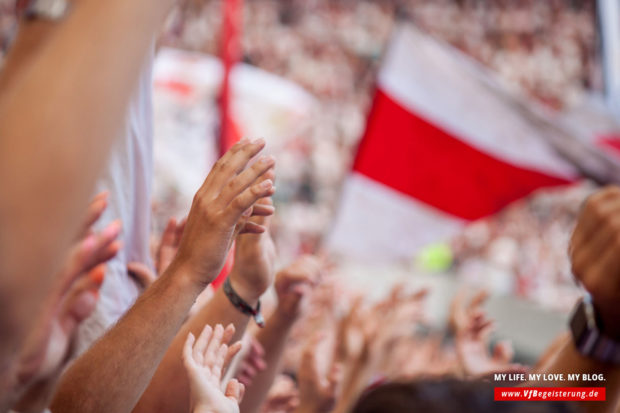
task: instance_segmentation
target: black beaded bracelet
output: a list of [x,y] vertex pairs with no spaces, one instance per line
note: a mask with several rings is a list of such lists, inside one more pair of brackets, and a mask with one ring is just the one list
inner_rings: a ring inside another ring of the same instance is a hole
[[256,324],[260,327],[264,327],[265,323],[264,319],[260,311],[261,307],[260,299],[257,304],[256,309],[253,308],[239,296],[233,288],[230,282],[230,278],[227,278],[223,286],[224,292],[227,297],[233,306],[237,309],[244,314],[249,315],[255,320]]

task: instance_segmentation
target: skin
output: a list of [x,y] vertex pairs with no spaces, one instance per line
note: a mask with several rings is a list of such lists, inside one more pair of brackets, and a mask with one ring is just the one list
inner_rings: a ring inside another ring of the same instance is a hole
[[[241,339],[250,319],[233,306],[225,295],[222,288],[219,288],[208,302],[192,317],[185,323],[172,342],[150,384],[133,412],[178,412],[186,413],[189,409],[189,385],[181,359],[184,344],[189,332],[197,336],[205,325],[231,324],[236,328],[233,341]],[[235,251],[235,262],[229,276],[233,289],[249,304],[254,307],[261,296],[273,281],[275,253],[273,243],[267,231],[260,233],[246,233],[238,236]],[[262,215],[251,217],[248,222],[261,228],[267,228],[269,223],[265,213],[272,211],[270,200],[262,199],[258,205]],[[190,227],[191,221],[188,217],[185,233]],[[274,178],[272,172],[264,174],[270,179]]]
[[457,358],[465,377],[474,378],[483,378],[492,377],[494,373],[526,373],[526,367],[511,362],[514,353],[510,342],[501,342],[496,344],[491,351],[489,341],[493,328],[493,322],[486,315],[482,307],[489,295],[486,291],[481,291],[476,294],[466,304],[464,298],[464,291],[460,291],[454,298],[451,306],[450,323],[455,335],[455,346]]
[[[575,278],[590,293],[595,307],[602,321],[602,329],[607,336],[620,342],[620,310],[618,304],[620,300],[620,187],[607,187],[591,196],[584,205],[571,239],[569,253]],[[603,374],[605,378],[606,402],[584,403],[582,407],[589,412],[613,412],[620,400],[620,367],[609,364],[604,364],[580,354],[574,345],[570,335],[565,335],[559,341],[552,344],[557,350],[554,356],[547,356],[548,361],[539,368],[539,373],[576,373]],[[562,386],[591,386],[592,382],[581,381],[556,383]]]
[[90,228],[99,219],[105,208],[107,194],[103,193],[97,196],[90,205],[80,239],[76,240],[67,257],[61,271],[57,274],[54,289],[46,300],[45,309],[39,316],[36,322],[36,328],[29,333],[10,373],[11,383],[0,392],[4,396],[0,398],[1,412],[12,406],[22,413],[42,411],[48,404],[55,385],[68,358],[71,345],[80,323],[92,313],[98,300],[98,293],[103,281],[105,270],[105,263],[119,251],[120,243],[116,239],[119,234],[120,227],[118,222],[112,223],[97,235]]
[[321,269],[318,259],[312,256],[307,255],[299,258],[276,275],[275,287],[278,298],[278,305],[270,318],[266,321],[266,326],[257,333],[256,338],[264,350],[263,359],[266,365],[264,369],[257,371],[246,391],[241,407],[242,413],[254,413],[259,411],[277,375],[281,369],[281,361],[292,327],[299,316],[303,298],[308,294],[310,288],[318,283]]
[[183,352],[183,362],[190,382],[192,406],[191,411],[195,413],[239,413],[239,405],[244,393],[244,386],[235,379],[231,379],[224,383],[222,379],[225,372],[233,357],[241,348],[241,343],[237,342],[229,347],[230,338],[234,335],[234,328],[231,324],[225,329],[219,324],[213,328],[207,324],[197,340],[191,332],[185,342]]
[[[195,299],[221,270],[233,239],[241,231],[265,232],[261,224],[246,225],[254,204],[261,198],[272,196],[274,189],[272,181],[263,179],[263,175],[272,170],[275,161],[270,157],[262,157],[249,168],[247,163],[260,152],[266,143],[262,140],[253,141],[242,140],[217,162],[194,198],[177,254],[168,268],[139,298],[125,316],[83,355],[75,361],[64,375],[51,407],[52,411],[73,412],[130,412],[137,404],[158,368],[170,348],[174,348],[175,340]],[[201,331],[206,324],[231,323],[227,316],[218,316],[214,323],[203,322],[197,331]],[[184,330],[183,339],[176,357],[184,374],[181,358],[184,340],[190,331]],[[184,393],[186,412],[189,393],[189,385]],[[217,293],[209,303],[222,301]],[[174,393],[170,381],[166,393]],[[235,314],[236,310],[227,308],[228,313]]]
[[[104,166],[110,149],[124,123],[126,109],[154,34],[173,4],[173,0],[145,1],[110,0],[105,2],[87,1],[76,3],[71,13],[33,53],[26,52],[36,39],[41,39],[48,28],[38,26],[26,37],[20,36],[17,47],[6,57],[7,71],[1,74],[0,105],[0,197],[0,294],[3,315],[12,315],[0,317],[0,330],[4,338],[0,346],[0,371],[5,371],[34,324],[32,313],[40,310],[78,230],[97,177]],[[106,110],[84,110],[101,107]],[[113,61],[123,64],[107,64]]]

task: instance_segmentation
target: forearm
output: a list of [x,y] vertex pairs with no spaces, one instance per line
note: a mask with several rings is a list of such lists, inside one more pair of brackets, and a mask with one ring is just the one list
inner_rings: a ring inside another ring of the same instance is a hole
[[[1,189],[0,208],[0,284],[5,291],[10,290],[16,298],[13,315],[24,318],[24,331],[29,327],[26,316],[49,288],[51,276],[60,265],[60,258],[78,229],[87,200],[92,194],[95,180],[106,161],[108,152],[124,121],[126,108],[154,34],[173,0],[137,1],[114,0],[102,1],[86,0],[76,4],[73,11],[35,55],[28,58],[27,65],[16,71],[0,95],[0,185]],[[10,337],[17,339],[22,335],[18,331]]]
[[52,411],[65,413],[78,412],[122,413],[131,411],[150,381],[166,351],[182,324],[187,313],[201,289],[174,264],[140,297],[126,315],[82,356],[76,360],[64,375],[52,404]]
[[588,412],[610,412],[620,401],[620,368],[609,364],[605,364],[597,362],[592,359],[582,356],[577,350],[574,345],[571,337],[567,335],[563,344],[554,357],[550,357],[548,362],[540,367],[536,372],[547,374],[557,374],[562,373],[567,380],[569,374],[576,374],[580,379],[575,381],[563,381],[555,384],[562,386],[585,387],[593,387],[593,382],[583,380],[584,374],[602,374],[605,380],[604,383],[597,383],[596,386],[603,385],[606,389],[606,402],[596,403],[591,402],[583,404],[583,408]]
[[[182,362],[182,351],[187,335],[191,332],[197,337],[206,325],[214,326],[219,323],[225,326],[232,323],[235,327],[235,335],[231,342],[239,340],[243,335],[249,321],[249,317],[241,312],[232,305],[224,293],[221,287],[215,293],[213,297],[197,314],[186,322],[178,333],[159,366],[150,384],[134,410],[134,413],[187,413],[189,409],[189,384],[186,371]],[[255,301],[249,303],[255,306]]]
[[263,370],[257,373],[252,381],[251,385],[246,388],[243,400],[240,406],[241,413],[254,413],[259,411],[275,379],[281,368],[281,362],[289,335],[295,319],[279,312],[278,308],[267,321],[265,327],[258,332],[256,338],[265,350],[264,359],[267,367]]

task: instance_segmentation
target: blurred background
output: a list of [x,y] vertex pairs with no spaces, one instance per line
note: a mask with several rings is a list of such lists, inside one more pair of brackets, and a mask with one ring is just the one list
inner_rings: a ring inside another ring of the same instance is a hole
[[[617,1],[573,0],[212,0],[185,0],[172,12],[158,40],[154,82],[156,126],[153,236],[158,236],[170,216],[184,217],[196,189],[224,146],[241,136],[264,137],[277,160],[277,211],[273,231],[282,263],[303,252],[327,254],[347,286],[380,295],[398,280],[434,287],[431,302],[434,323],[443,324],[449,299],[461,285],[491,289],[490,313],[498,319],[498,336],[513,338],[519,358],[531,361],[564,326],[567,314],[580,292],[572,280],[567,254],[568,241],[581,203],[597,186],[620,181],[620,135],[617,86],[620,82],[620,14]],[[16,28],[14,1],[0,0],[0,49],[5,53]]]

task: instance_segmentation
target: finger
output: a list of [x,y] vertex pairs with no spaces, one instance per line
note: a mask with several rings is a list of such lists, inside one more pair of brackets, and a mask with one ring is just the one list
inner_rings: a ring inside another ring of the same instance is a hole
[[205,181],[203,185],[199,191],[205,192],[208,197],[214,197],[221,192],[225,185],[238,174],[245,169],[249,161],[263,149],[265,145],[265,141],[261,138],[251,143],[248,139],[243,139],[238,142],[223,156],[217,161]]
[[261,156],[259,160],[250,167],[242,172],[227,183],[218,198],[217,205],[222,208],[226,206],[236,197],[252,185],[256,184],[260,184],[264,182],[261,177],[275,166],[275,159],[271,156]]
[[262,216],[264,217],[273,215],[275,213],[275,209],[276,208],[271,205],[262,204],[257,202],[253,207],[252,216]]
[[[115,256],[121,248],[122,244],[116,240],[120,234],[122,229],[122,225],[120,220],[116,220],[111,223],[98,235],[94,235],[94,245],[91,251],[81,256],[78,271],[88,271],[98,265],[104,263]],[[83,242],[90,242],[92,241],[87,239]]]
[[228,345],[223,344],[218,348],[216,353],[215,360],[211,367],[212,373],[217,381],[219,382],[222,376],[222,371],[228,350]]
[[160,245],[160,251],[162,246],[169,246],[174,245],[176,236],[177,222],[175,218],[170,218],[165,228],[161,238]]
[[[275,188],[271,180],[267,180],[246,189],[232,200],[226,208],[226,217],[229,223],[236,222],[244,211],[251,207],[259,199],[273,195]],[[256,220],[264,217],[252,217],[250,221],[256,222]]]
[[464,328],[465,328],[466,320],[465,309],[463,303],[465,301],[465,297],[466,293],[465,289],[461,288],[457,292],[454,296],[451,303],[450,308],[450,317],[449,322],[450,326],[455,333]]
[[89,236],[72,248],[66,261],[65,267],[62,271],[62,281],[60,286],[61,290],[67,289],[79,275],[90,271],[99,265],[104,263],[117,254],[121,247],[120,242],[114,240],[120,231],[120,228],[112,223],[100,236],[94,235]]
[[204,353],[207,347],[213,333],[213,329],[210,325],[206,325],[197,340],[193,348],[193,355],[194,359],[197,363],[197,364],[202,366],[204,361]]
[[236,330],[234,326],[231,322],[226,328],[222,337],[222,343],[227,344],[229,344],[231,339],[233,338]]
[[84,237],[95,223],[99,220],[106,208],[108,203],[107,199],[108,197],[108,192],[104,191],[95,196],[93,200],[88,207],[80,238]]
[[340,382],[342,378],[343,369],[342,368],[342,364],[335,362],[332,366],[330,370],[329,374],[327,378],[329,386],[333,389],[337,388],[337,387]]
[[427,298],[430,291],[429,288],[422,288],[412,293],[408,298],[408,300],[417,301],[421,301]]
[[267,364],[264,359],[260,356],[255,356],[257,357],[250,357],[248,360],[249,365],[253,367],[256,371],[262,371],[266,369],[267,368]]
[[193,348],[195,341],[194,335],[190,332],[187,337],[183,349],[183,357],[184,363],[187,368],[194,367],[195,363],[193,356]]
[[181,220],[181,222],[177,225],[176,229],[175,234],[174,246],[175,248],[179,246],[182,238],[183,233],[187,223],[187,217],[186,217]]
[[249,364],[245,364],[242,371],[244,373],[243,374],[252,379],[256,376],[257,372],[256,369]]
[[240,403],[242,399],[244,392],[244,385],[235,379],[231,379],[227,384],[225,392],[225,396],[230,399],[235,401],[236,403]]
[[264,347],[262,345],[258,340],[254,339],[253,338],[251,345],[251,351],[259,357],[264,357],[265,353]]
[[240,383],[236,383],[236,387],[237,397],[238,403],[241,403],[243,399],[245,392],[245,387],[244,385]]
[[82,271],[89,271],[96,266],[105,263],[116,256],[121,249],[123,245],[121,241],[116,240],[106,245],[102,245],[101,248],[96,251],[94,255],[87,260],[83,265]]
[[128,274],[136,280],[142,287],[144,289],[148,288],[152,284],[154,283],[157,277],[156,276],[147,265],[139,262],[130,262],[127,266]]
[[227,370],[235,356],[237,355],[242,348],[242,343],[239,341],[229,346],[228,352],[224,361],[223,368],[224,372]]
[[244,374],[242,373],[240,373],[236,378],[238,381],[246,386],[250,386],[252,383],[252,379]]
[[64,295],[62,309],[59,314],[59,319],[64,331],[73,331],[76,326],[91,315],[95,308],[99,298],[99,291],[103,282],[105,274],[105,265],[100,265],[89,272],[80,274],[80,277],[71,285],[69,290]]
[[475,294],[470,301],[468,306],[468,310],[470,310],[470,311],[482,306],[489,297],[489,292],[485,290],[481,290]]
[[265,232],[266,232],[266,228],[263,226],[255,223],[251,221],[246,221],[241,228],[238,233],[239,234],[261,234]]
[[503,340],[497,343],[493,350],[493,358],[497,361],[503,363],[507,363],[511,361],[514,356],[514,350],[510,341]]
[[[256,224],[265,227],[268,231],[272,215],[254,215],[248,220]],[[254,205],[254,207],[259,206],[273,207],[273,201],[271,197],[265,197],[258,200]],[[275,185],[275,175],[273,172],[273,168],[264,174],[258,181],[257,183],[261,183],[267,180],[271,181]]]
[[217,324],[214,329],[210,340],[204,352],[204,366],[212,365],[215,361],[216,356],[218,350],[221,345],[224,332],[224,328],[221,324]]

